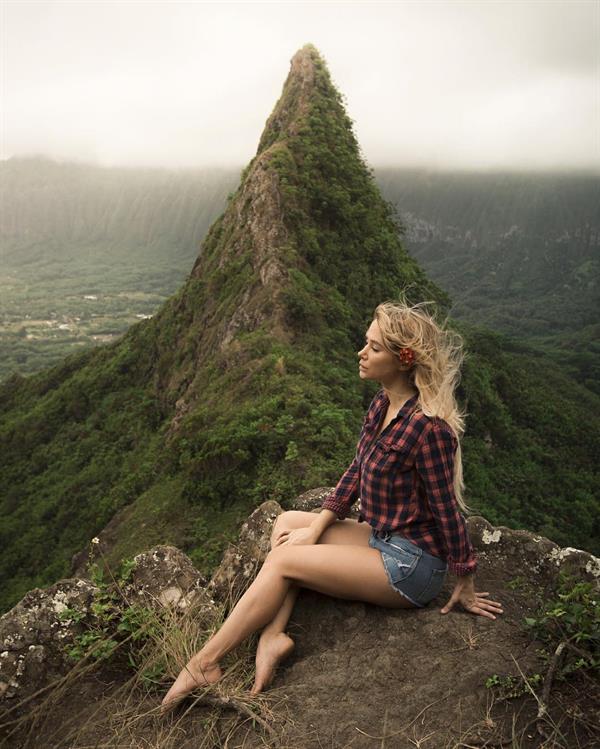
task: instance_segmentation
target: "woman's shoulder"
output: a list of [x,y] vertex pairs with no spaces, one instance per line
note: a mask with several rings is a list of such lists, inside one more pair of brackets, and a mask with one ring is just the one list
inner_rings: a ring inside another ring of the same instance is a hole
[[419,410],[413,415],[413,419],[418,420],[419,424],[423,430],[423,432],[449,432],[452,436],[456,437],[454,430],[447,421],[440,416],[430,416]]
[[423,422],[424,432],[433,435],[449,435],[452,439],[453,442],[457,443],[458,439],[454,430],[448,422],[440,416],[435,415],[431,416],[421,414]]
[[429,423],[431,423],[433,428],[453,431],[452,428],[448,422],[440,416],[434,415],[436,416],[428,416],[426,417]]

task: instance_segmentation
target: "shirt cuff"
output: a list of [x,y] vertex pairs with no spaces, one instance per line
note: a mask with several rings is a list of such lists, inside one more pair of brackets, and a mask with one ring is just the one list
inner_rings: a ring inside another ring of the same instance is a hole
[[333,498],[326,498],[321,505],[321,509],[328,509],[336,513],[339,519],[341,520],[347,517],[350,513],[351,505],[349,505]]
[[453,574],[457,576],[464,576],[476,573],[477,567],[477,561],[478,560],[474,559],[468,562],[454,562],[448,559],[447,562],[449,571]]

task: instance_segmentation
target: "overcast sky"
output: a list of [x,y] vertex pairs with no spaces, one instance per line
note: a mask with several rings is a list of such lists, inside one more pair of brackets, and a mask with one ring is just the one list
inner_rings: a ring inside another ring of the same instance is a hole
[[245,165],[254,155],[263,126],[281,92],[292,55],[307,42],[313,43],[324,57],[336,86],[343,94],[366,160],[371,164],[438,169],[600,169],[600,4],[597,0],[560,2],[517,0],[386,2],[228,2],[60,1],[1,0],[1,113],[0,159],[39,152],[58,159],[113,165],[185,167]]

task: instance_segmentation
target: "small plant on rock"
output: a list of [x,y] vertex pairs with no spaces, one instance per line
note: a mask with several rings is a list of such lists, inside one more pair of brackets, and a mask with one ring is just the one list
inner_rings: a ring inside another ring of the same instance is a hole
[[[121,644],[129,641],[128,663],[137,670],[141,651],[146,642],[153,641],[161,633],[161,622],[159,613],[136,602],[128,601],[123,589],[130,578],[136,563],[132,560],[125,560],[121,565],[116,577],[111,574],[108,564],[106,566],[112,579],[107,582],[103,568],[94,558],[95,547],[98,543],[98,538],[91,541],[90,561],[88,565],[88,573],[96,588],[93,601],[88,611],[82,611],[70,608],[64,610],[58,615],[62,620],[69,619],[85,625],[84,631],[75,636],[73,645],[67,646],[67,654],[75,662],[87,657],[96,660],[102,660],[110,657]],[[164,674],[164,667],[156,664],[151,677],[156,678]]]

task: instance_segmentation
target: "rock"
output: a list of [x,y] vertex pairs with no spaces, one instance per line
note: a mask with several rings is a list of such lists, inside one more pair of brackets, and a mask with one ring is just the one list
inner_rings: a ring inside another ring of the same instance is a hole
[[235,601],[245,590],[256,575],[270,550],[270,538],[276,517],[281,513],[282,509],[277,502],[270,500],[260,505],[241,526],[238,543],[230,544],[225,551],[221,563],[213,575],[207,589],[215,599]]
[[[84,632],[93,615],[91,607],[98,588],[85,579],[64,579],[45,589],[33,589],[19,603],[0,618],[0,700],[19,701],[68,672],[75,663],[67,657],[67,647],[74,645],[76,636]],[[216,608],[206,587],[207,581],[193,566],[189,558],[175,547],[159,546],[135,557],[130,579],[122,588],[124,598],[131,604],[146,606],[156,611],[165,608],[183,611],[193,606],[199,625],[214,620]],[[78,614],[77,618],[63,620],[58,616],[67,609],[74,609]]]
[[[286,510],[315,511],[319,512],[322,503],[326,496],[331,493],[333,487],[319,487],[305,492],[289,502],[283,503],[282,507]],[[353,508],[350,513],[349,517],[358,517],[358,511]]]
[[133,559],[134,565],[131,571],[131,577],[124,589],[127,599],[157,610],[167,607],[177,608],[182,611],[204,599],[210,604],[210,598],[206,597],[206,580],[193,565],[189,557],[173,546],[160,545],[151,550],[137,555]]
[[73,619],[63,619],[58,615],[69,608],[85,617],[93,600],[96,587],[86,580],[64,579],[45,589],[37,588],[27,593],[23,599],[0,618],[0,701],[16,697],[22,699],[64,674],[74,663],[67,661],[66,646],[73,645],[75,636],[84,630],[84,624]]
[[570,547],[562,548],[547,538],[525,530],[517,530],[502,526],[494,527],[482,516],[470,516],[467,520],[470,538],[480,558],[485,557],[513,572],[514,576],[518,574],[535,579],[536,586],[542,586],[546,589],[555,588],[559,572],[571,574],[593,583],[600,591],[600,560],[588,552]]

